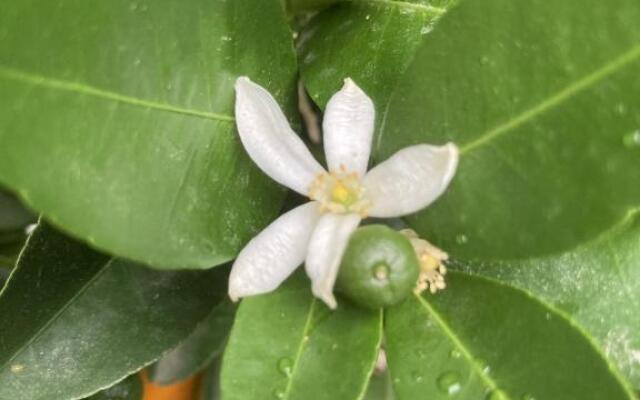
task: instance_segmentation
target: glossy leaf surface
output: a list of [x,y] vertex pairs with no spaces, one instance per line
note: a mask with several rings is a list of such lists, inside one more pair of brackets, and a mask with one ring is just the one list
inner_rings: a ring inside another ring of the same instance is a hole
[[195,1],[186,6],[179,0],[143,1],[116,0],[107,2],[14,0],[5,3],[0,18],[0,181],[18,193],[22,199],[56,225],[100,249],[158,267],[207,268],[233,258],[240,246],[275,215],[282,201],[283,192],[250,163],[237,138],[233,117],[233,84],[237,76],[245,74],[267,87],[289,110],[295,89],[295,61],[290,36],[279,0]]
[[370,379],[368,388],[363,400],[395,400],[395,395],[393,389],[390,375],[388,369],[378,373],[374,373]]
[[640,222],[636,214],[631,216],[627,221],[593,242],[559,255],[516,262],[490,263],[465,263],[456,267],[468,273],[489,276],[525,290],[559,308],[586,329],[598,342],[599,346],[636,388],[640,388],[640,291]]
[[382,334],[381,312],[368,312],[351,305],[345,300],[339,299],[338,310],[331,311],[311,295],[309,280],[302,274],[296,274],[274,293],[245,299],[241,303],[224,356],[221,383],[222,395],[225,400],[244,400],[276,398],[281,400],[300,399],[354,400],[363,396],[375,361]]
[[[635,105],[640,95],[640,23],[640,10],[635,0],[595,1],[565,1],[552,7],[544,0],[490,0],[486,1],[463,1],[450,9],[414,47],[414,51],[393,57],[398,48],[404,48],[405,28],[383,23],[401,10],[419,21],[421,17],[402,2],[365,2],[359,5],[374,10],[382,3],[390,10],[379,13],[360,12],[363,18],[333,22],[331,17],[320,17],[319,26],[303,34],[303,77],[311,94],[321,104],[348,74],[372,94],[380,118],[374,158],[378,163],[400,148],[417,143],[457,142],[461,150],[460,166],[448,193],[433,206],[408,219],[412,227],[460,258],[491,259],[519,259],[565,250],[592,239],[621,221],[640,200],[640,135],[640,113]],[[343,33],[379,26],[377,40],[361,40]],[[389,75],[392,70],[399,76],[389,80],[375,77]]]
[[86,399],[88,400],[141,400],[143,397],[143,386],[139,374],[136,373],[126,378],[122,381],[109,388],[95,394]]
[[226,269],[218,268],[204,272],[197,271],[168,272],[156,271],[98,253],[46,226],[40,226],[31,236],[16,268],[0,295],[0,399],[46,400],[84,397],[106,387],[148,364],[186,338],[200,321],[226,296]]
[[233,323],[236,307],[227,299],[219,303],[185,340],[178,346],[147,369],[148,378],[156,384],[165,385],[182,380],[194,375],[203,369],[222,353],[230,330]]
[[1,190],[0,191],[0,232],[4,232],[18,230],[23,228],[30,223],[34,222],[35,218],[32,213],[25,209],[23,205],[13,196]]
[[527,293],[496,281],[459,273],[451,273],[448,277],[448,287],[435,295],[416,296],[399,306],[388,311],[386,318],[387,357],[397,396],[399,400],[420,398],[447,399],[454,395],[459,399],[572,399],[633,399],[633,393],[628,385],[589,338],[569,316]]

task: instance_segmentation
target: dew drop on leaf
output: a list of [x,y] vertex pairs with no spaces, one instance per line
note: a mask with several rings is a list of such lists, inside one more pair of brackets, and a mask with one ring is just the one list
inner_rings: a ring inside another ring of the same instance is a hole
[[521,400],[536,400],[536,399],[533,395],[529,393],[524,393],[526,394],[522,395]]
[[423,381],[423,377],[420,373],[419,371],[413,371],[412,373],[412,377],[415,382],[418,383],[422,382]]
[[458,359],[462,356],[461,355],[460,351],[456,349],[452,349],[449,354],[450,358],[454,359]]
[[625,104],[623,103],[618,103],[615,108],[615,112],[620,115],[625,115],[627,111],[627,108]]
[[285,392],[284,390],[280,388],[275,388],[272,393],[274,398],[279,400],[285,398]]
[[624,136],[623,141],[624,145],[628,148],[640,148],[640,129],[636,130],[636,131],[629,133]]
[[456,372],[452,371],[448,371],[440,375],[437,379],[437,386],[440,391],[445,394],[453,395],[459,392],[462,388],[460,375]]
[[286,377],[290,377],[292,372],[292,368],[293,364],[291,359],[289,358],[284,357],[280,359],[279,359],[277,363],[277,365],[278,371]]
[[455,236],[456,243],[461,244],[466,244],[468,241],[468,237],[464,234],[459,234]]
[[476,359],[476,363],[483,374],[488,375],[491,369],[487,362],[485,360],[481,359]]

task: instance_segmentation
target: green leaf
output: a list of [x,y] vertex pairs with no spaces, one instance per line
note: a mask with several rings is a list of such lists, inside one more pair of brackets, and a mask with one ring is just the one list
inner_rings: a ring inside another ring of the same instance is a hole
[[374,373],[370,379],[368,388],[363,400],[395,400],[395,394],[394,394],[390,375],[388,369],[386,369],[380,373]]
[[[640,10],[636,0],[614,0],[610,2],[567,0],[551,7],[545,0],[491,0],[483,1],[462,1],[439,20],[432,32],[424,36],[414,52],[395,59],[393,49],[403,46],[402,28],[388,24],[384,38],[395,39],[388,44],[343,35],[337,28],[323,40],[332,42],[332,54],[309,40],[303,54],[318,54],[303,67],[303,79],[321,103],[348,73],[367,88],[367,68],[377,71],[399,71],[393,86],[371,91],[380,120],[373,158],[379,162],[405,146],[424,142],[433,143],[456,142],[462,151],[459,169],[448,192],[435,205],[408,219],[414,228],[460,258],[493,259],[513,259],[554,253],[592,239],[621,221],[629,211],[640,206],[640,139],[640,112],[635,105],[640,94],[640,81],[637,74],[640,63]],[[352,24],[382,26],[381,17],[371,13],[371,20],[353,20]],[[359,55],[344,62],[346,52]]]
[[298,44],[301,73],[306,87],[312,98],[323,107],[331,96],[341,87],[344,78],[351,77],[375,100],[379,117],[381,113],[381,100],[386,99],[408,65],[423,37],[431,31],[438,18],[444,14],[451,1],[427,2],[397,2],[389,0],[359,0],[343,2],[317,15],[300,34]]
[[289,13],[305,12],[322,9],[327,7],[341,0],[283,0]]
[[13,231],[22,229],[27,225],[36,221],[36,219],[31,212],[25,209],[19,201],[13,196],[1,190],[0,191],[0,232]]
[[10,273],[10,269],[4,267],[0,265],[0,291],[1,291],[5,284],[7,279],[8,279]]
[[0,398],[18,400],[44,400],[77,398],[87,396],[116,382],[153,361],[185,339],[216,305],[226,298],[226,268],[218,268],[207,271],[166,272],[153,270],[98,253],[58,233],[46,225],[40,225],[30,237],[17,266],[0,295]]
[[566,314],[528,293],[490,279],[453,272],[448,276],[448,287],[435,295],[415,296],[401,305],[389,310],[386,316],[387,357],[397,396],[399,400],[420,398],[441,399],[450,398],[454,393],[458,399],[577,399],[587,400],[618,399],[633,399],[634,395],[628,385],[601,353],[587,334]]
[[615,229],[605,234],[596,241],[559,255],[520,261],[493,263],[465,263],[455,267],[471,274],[479,274],[495,278],[527,291],[560,309],[587,330],[595,339],[606,354],[626,376],[636,388],[640,388],[640,288],[640,219],[635,215]]
[[197,373],[207,366],[211,361],[222,353],[225,344],[234,319],[235,307],[230,301],[226,300],[219,303],[188,337],[178,346],[147,369],[149,379],[155,383],[164,385],[185,379]]
[[120,382],[109,388],[95,394],[87,398],[87,400],[141,400],[143,395],[143,386],[139,374],[136,373],[128,377]]
[[240,306],[224,356],[221,383],[223,399],[228,400],[262,400],[275,397],[280,400],[302,399],[353,400],[363,396],[378,353],[382,332],[380,312],[362,310],[351,305],[345,300],[340,300],[337,311],[331,311],[311,295],[308,280],[304,274],[296,274],[274,293],[245,299]]
[[25,209],[19,201],[13,196],[5,192],[0,189],[0,269],[6,269],[10,270],[14,267],[16,259],[25,241],[27,236],[25,232],[27,225],[35,222],[36,218],[32,213]]
[[240,246],[271,219],[279,209],[284,193],[249,161],[237,138],[233,117],[233,84],[237,76],[245,74],[269,89],[286,108],[292,109],[295,90],[296,70],[290,32],[279,0],[192,1],[187,5],[178,0],[141,1],[121,0],[88,3],[82,0],[66,0],[61,2],[12,0],[5,3],[0,18],[0,144],[0,181],[14,190],[29,205],[59,227],[108,252],[158,267],[207,268],[233,258]]

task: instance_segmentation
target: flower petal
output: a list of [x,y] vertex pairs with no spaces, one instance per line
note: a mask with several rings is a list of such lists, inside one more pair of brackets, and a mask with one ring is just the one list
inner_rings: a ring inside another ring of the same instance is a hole
[[343,166],[350,172],[357,172],[361,178],[366,173],[371,147],[374,127],[375,109],[372,101],[351,79],[347,78],[342,89],[331,97],[326,107],[323,123],[325,153],[329,170],[337,171]]
[[269,292],[275,289],[304,261],[309,241],[315,226],[320,216],[318,204],[314,202],[309,202],[282,215],[249,242],[242,250],[233,264],[229,280],[229,296],[235,302],[241,297]]
[[333,292],[333,288],[337,275],[343,254],[346,248],[349,238],[361,221],[361,217],[357,214],[343,214],[327,213],[320,218],[310,240],[305,266],[306,271],[312,282],[312,290],[314,295],[324,301],[330,308],[335,309],[337,305]]
[[368,172],[363,181],[366,197],[373,203],[368,214],[373,217],[395,217],[413,213],[429,205],[442,194],[449,184],[455,173],[458,161],[458,149],[452,142],[443,146],[417,145],[408,147],[401,150]]
[[235,115],[240,138],[245,149],[253,161],[268,175],[277,182],[290,188],[304,195],[308,195],[309,186],[315,177],[325,169],[315,160],[303,142],[290,127],[277,102],[265,89],[251,81],[246,77],[241,77],[236,80],[235,88],[236,92]]

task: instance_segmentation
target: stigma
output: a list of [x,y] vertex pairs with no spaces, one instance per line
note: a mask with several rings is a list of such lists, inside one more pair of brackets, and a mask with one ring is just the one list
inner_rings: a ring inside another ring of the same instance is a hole
[[341,214],[352,213],[360,214],[364,219],[367,215],[372,203],[364,197],[365,190],[361,183],[361,179],[357,173],[347,171],[345,167],[341,165],[338,171],[323,172],[318,174],[312,183],[309,190],[309,198],[319,202],[321,211]]

